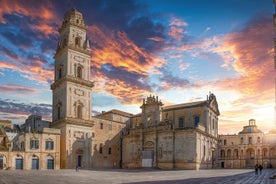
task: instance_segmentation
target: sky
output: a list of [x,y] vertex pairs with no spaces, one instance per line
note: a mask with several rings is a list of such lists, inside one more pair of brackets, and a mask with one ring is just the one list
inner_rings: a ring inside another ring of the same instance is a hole
[[10,120],[15,124],[22,124],[29,114],[42,115],[43,119],[51,120],[52,112],[52,92],[49,87],[53,82],[54,56],[57,43],[59,39],[58,29],[61,25],[64,14],[73,7],[81,12],[88,27],[87,33],[91,47],[91,80],[95,82],[92,99],[92,106],[93,112],[99,112],[117,109],[135,114],[141,112],[142,99],[150,95],[157,95],[161,99],[165,106],[201,100],[205,100],[210,91],[215,94],[218,102],[220,112],[219,121],[219,134],[232,134],[240,132],[243,126],[248,125],[248,119],[255,119],[258,127],[266,133],[274,127],[275,81],[273,38],[274,38],[273,23],[274,4],[272,0],[231,0],[227,1],[215,0],[81,0],[47,0],[43,1],[31,0],[1,0],[0,15],[0,119]]

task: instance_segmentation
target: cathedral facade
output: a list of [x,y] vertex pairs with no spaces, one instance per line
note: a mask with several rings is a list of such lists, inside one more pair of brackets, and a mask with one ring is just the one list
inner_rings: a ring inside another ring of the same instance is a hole
[[219,113],[218,106],[215,95],[210,94],[205,101],[201,101],[181,104],[163,107],[163,103],[154,96],[147,97],[143,102],[141,107],[142,111],[141,113],[131,118],[130,124],[126,129],[124,133],[122,146],[123,154],[123,168],[155,167],[167,169],[190,169],[213,168],[215,167],[218,131],[218,119]]

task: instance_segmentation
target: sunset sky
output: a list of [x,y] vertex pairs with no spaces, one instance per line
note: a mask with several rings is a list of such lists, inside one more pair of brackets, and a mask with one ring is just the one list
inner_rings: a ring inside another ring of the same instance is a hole
[[0,15],[0,119],[7,119],[15,123],[22,123],[32,113],[42,115],[44,119],[51,120],[52,92],[49,85],[53,82],[54,56],[57,42],[59,38],[58,29],[61,25],[65,13],[73,7],[82,12],[88,28],[88,37],[91,42],[92,51],[91,66],[91,80],[95,81],[95,85],[92,99],[92,110],[98,112],[117,109],[135,114],[141,112],[140,106],[143,98],[151,94],[159,97],[165,105],[169,105],[206,99],[210,91],[216,95],[221,114],[219,118],[219,133],[237,133],[247,124],[249,119],[255,119],[259,128],[265,132],[274,127],[274,84],[275,78],[273,40],[273,20],[274,6],[272,0],[231,0],[227,1],[217,0],[141,0],[137,1],[125,0],[51,0],[47,1],[27,0],[1,0]]

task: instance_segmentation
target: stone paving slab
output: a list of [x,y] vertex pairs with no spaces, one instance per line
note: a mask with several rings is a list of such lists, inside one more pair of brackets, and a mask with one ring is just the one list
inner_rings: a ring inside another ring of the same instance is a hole
[[0,184],[78,184],[76,183],[85,184],[114,184],[121,183],[144,184],[176,184],[180,183],[199,184],[271,184],[276,184],[276,179],[270,179],[270,177],[276,173],[276,169],[264,169],[262,174],[256,175],[253,170],[243,169],[225,169],[203,170],[161,170],[147,169],[135,170],[113,169],[106,170],[80,170],[78,173],[74,170],[61,170],[29,171],[20,171],[16,170],[4,171],[0,171]]

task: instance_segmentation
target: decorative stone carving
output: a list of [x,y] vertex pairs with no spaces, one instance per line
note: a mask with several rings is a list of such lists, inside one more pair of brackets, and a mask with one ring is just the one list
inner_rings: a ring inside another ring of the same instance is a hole
[[76,138],[83,139],[84,137],[84,132],[78,131],[74,131],[74,137]]
[[79,89],[75,89],[75,94],[79,96],[84,96],[84,91]]
[[78,56],[74,56],[74,60],[78,61],[79,62],[84,63],[85,62],[85,58]]

